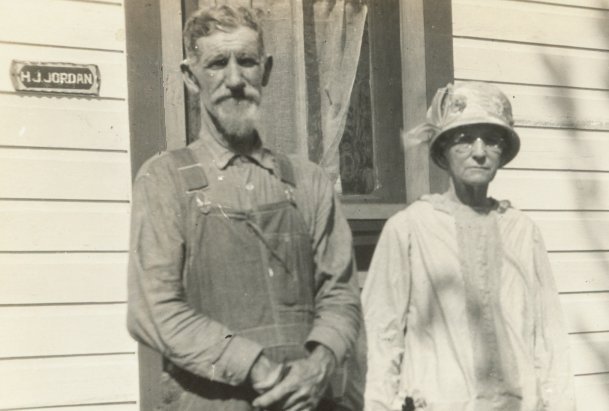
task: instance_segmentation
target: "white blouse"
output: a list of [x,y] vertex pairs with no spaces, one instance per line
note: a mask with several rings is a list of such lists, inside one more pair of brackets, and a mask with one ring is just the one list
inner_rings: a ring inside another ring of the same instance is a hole
[[464,411],[511,410],[575,410],[572,375],[569,366],[568,343],[557,293],[543,241],[538,229],[530,219],[504,201],[492,201],[493,206],[485,210],[478,210],[456,203],[442,195],[435,194],[424,197],[388,220],[377,245],[362,294],[368,346],[368,369],[365,396],[366,410],[401,410],[408,396],[408,409]]

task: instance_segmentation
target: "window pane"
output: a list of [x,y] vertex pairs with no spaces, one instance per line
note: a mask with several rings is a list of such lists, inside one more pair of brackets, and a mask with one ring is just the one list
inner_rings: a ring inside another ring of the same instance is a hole
[[355,81],[352,92],[344,133],[339,146],[341,187],[343,195],[364,194],[369,194],[373,192],[377,184],[377,177],[375,172],[374,161],[372,119],[370,77],[370,58],[368,24],[365,25],[361,51]]

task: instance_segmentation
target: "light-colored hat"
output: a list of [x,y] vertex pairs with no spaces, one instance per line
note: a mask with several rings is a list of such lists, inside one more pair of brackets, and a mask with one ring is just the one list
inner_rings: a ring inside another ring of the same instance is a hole
[[498,126],[505,130],[506,147],[503,151],[501,165],[505,165],[515,157],[520,147],[520,138],[513,128],[514,124],[511,105],[505,94],[492,84],[481,82],[465,82],[455,85],[449,84],[437,91],[427,112],[426,122],[418,126],[406,133],[404,142],[406,147],[423,142],[430,142],[430,154],[435,163],[444,169],[442,147],[439,143],[447,135],[449,131],[462,126],[478,124],[488,124]]

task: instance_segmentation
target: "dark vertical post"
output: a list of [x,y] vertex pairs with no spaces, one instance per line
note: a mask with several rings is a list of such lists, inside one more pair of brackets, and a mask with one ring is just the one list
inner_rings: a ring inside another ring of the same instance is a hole
[[166,149],[163,95],[162,52],[160,13],[159,0],[130,0],[124,4],[126,23],[126,36],[128,79],[129,117],[132,170],[134,176],[144,161],[156,153]]
[[[165,150],[167,146],[165,135],[165,113],[163,99],[162,48],[159,0],[132,0],[125,3],[128,81],[129,113],[132,173],[134,178],[141,165],[155,153]],[[159,355],[150,349],[140,344],[138,348],[138,357],[140,384],[140,410],[152,410],[158,398],[159,379],[161,372],[161,361]]]
[[[182,22],[182,4],[180,0],[162,0],[163,8],[160,0],[129,0],[124,3],[126,27],[130,138],[132,170],[133,179],[143,163],[152,156],[161,151],[182,146],[186,143],[185,138],[183,88],[179,71],[179,63],[182,58],[182,44],[181,40]],[[153,409],[160,399],[160,380],[162,368],[161,356],[153,350],[140,344],[138,348],[140,387],[140,410],[148,411]]]
[[[426,110],[437,89],[454,79],[452,36],[452,17],[451,0],[400,0],[401,26],[402,77],[403,91],[403,115],[404,129],[408,130],[424,121]],[[447,186],[448,177],[429,158],[428,146],[423,144],[405,151],[406,190],[407,202],[410,203],[425,193],[441,191]]]
[[[431,103],[437,89],[454,80],[453,44],[452,23],[452,13],[451,0],[425,0],[424,5],[425,48],[425,63],[427,74],[426,86],[427,90],[427,106]],[[448,175],[430,160],[429,178],[430,192],[444,192],[448,186]]]

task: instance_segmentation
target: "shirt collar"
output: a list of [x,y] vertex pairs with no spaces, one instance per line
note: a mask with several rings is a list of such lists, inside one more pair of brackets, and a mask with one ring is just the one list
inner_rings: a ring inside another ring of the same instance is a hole
[[225,144],[223,144],[208,131],[202,128],[199,139],[207,148],[213,159],[213,163],[218,169],[223,170],[227,168],[238,157],[242,157],[247,161],[253,162],[264,168],[277,174],[277,169],[274,155],[268,149],[264,148],[260,137],[256,135],[257,140],[253,151],[247,155],[242,155],[233,151]]

